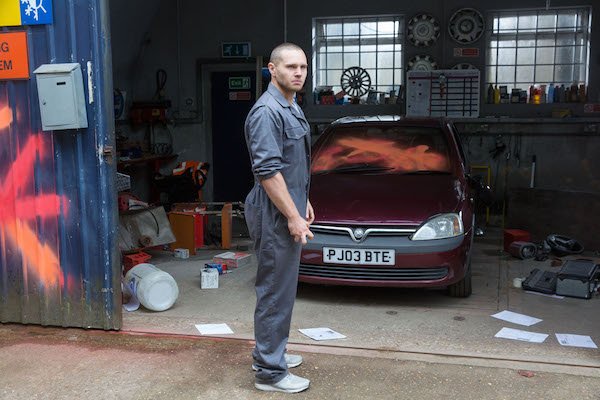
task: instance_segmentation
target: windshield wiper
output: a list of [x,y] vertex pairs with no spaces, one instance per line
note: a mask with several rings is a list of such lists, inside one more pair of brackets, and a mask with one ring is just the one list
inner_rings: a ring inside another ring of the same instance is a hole
[[332,173],[349,173],[372,172],[377,172],[388,171],[394,168],[389,167],[379,166],[368,164],[354,164],[356,165],[341,166],[336,168],[318,171],[313,173],[313,175],[320,175]]
[[402,173],[400,174],[405,175],[449,175],[452,173],[447,171],[429,170],[417,170],[415,171],[410,171]]

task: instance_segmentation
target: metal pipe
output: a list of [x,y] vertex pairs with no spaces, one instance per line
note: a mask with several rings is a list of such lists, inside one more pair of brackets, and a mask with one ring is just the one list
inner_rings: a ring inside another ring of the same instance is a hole
[[180,0],[177,0],[176,5],[176,26],[177,48],[177,85],[178,83],[177,92],[177,111],[180,115],[181,111],[180,107],[181,89],[181,32],[180,25],[181,21],[180,4]]
[[284,10],[283,11],[283,19],[284,27],[283,25],[284,31],[284,42],[287,42],[287,0],[284,0],[283,3]]

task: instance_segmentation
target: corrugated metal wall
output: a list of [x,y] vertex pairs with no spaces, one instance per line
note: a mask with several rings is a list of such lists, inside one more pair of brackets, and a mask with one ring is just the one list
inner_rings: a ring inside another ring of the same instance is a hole
[[[28,36],[30,72],[45,63],[78,62],[82,67],[89,125],[89,129],[48,132],[42,132],[35,77],[27,81],[0,81],[0,321],[48,325],[116,329],[121,328],[120,276],[115,235],[117,216],[114,185],[115,161],[103,156],[105,149],[114,148],[114,127],[112,105],[112,74],[107,0],[53,0],[54,24],[0,29],[4,31],[26,30]],[[92,92],[90,97],[87,73],[91,72]]]

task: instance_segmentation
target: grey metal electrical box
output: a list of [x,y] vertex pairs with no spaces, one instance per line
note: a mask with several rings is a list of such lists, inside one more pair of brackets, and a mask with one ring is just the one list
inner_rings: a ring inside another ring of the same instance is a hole
[[82,71],[79,63],[65,63],[61,64],[44,64],[35,70],[42,124],[42,130],[46,131],[55,130],[87,128],[88,124],[84,94]]

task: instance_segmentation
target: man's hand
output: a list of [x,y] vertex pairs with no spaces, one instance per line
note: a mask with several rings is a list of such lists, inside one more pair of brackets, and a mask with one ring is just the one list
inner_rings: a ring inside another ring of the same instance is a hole
[[314,239],[314,234],[310,230],[308,221],[307,221],[299,215],[298,216],[290,219],[288,219],[288,228],[290,233],[293,237],[295,242],[301,242],[304,246],[307,242],[307,239]]
[[313,223],[315,218],[314,211],[312,206],[309,200],[307,202],[306,219],[309,225]]

